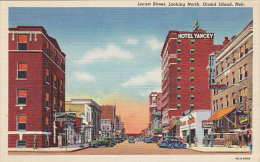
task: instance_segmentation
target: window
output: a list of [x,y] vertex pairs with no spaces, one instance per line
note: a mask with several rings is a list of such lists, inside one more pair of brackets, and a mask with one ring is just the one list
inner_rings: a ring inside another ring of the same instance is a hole
[[190,90],[194,90],[194,85],[190,85]]
[[216,69],[216,75],[218,75],[218,66],[217,64],[215,71]]
[[191,48],[190,51],[191,54],[194,54],[194,48]]
[[17,147],[20,148],[26,148],[26,140],[18,140],[17,143]]
[[232,104],[235,105],[235,93],[232,93]]
[[190,58],[190,62],[193,63],[194,63],[194,58],[192,58],[194,57]]
[[26,115],[18,115],[17,130],[19,131],[23,130],[21,131],[26,131]]
[[181,54],[181,49],[179,48],[177,48],[177,54]]
[[56,104],[57,100],[56,102],[56,97],[54,95],[53,100],[53,110],[57,111],[56,110],[57,103]]
[[48,132],[48,128],[49,122],[48,121],[48,117],[46,117],[45,127],[45,131]]
[[245,46],[245,56],[248,52],[248,43],[246,43]]
[[49,83],[49,70],[50,69],[46,68],[46,82]]
[[245,64],[244,67],[244,76],[246,79],[248,75],[247,70],[247,64]]
[[235,53],[233,53],[233,62],[234,64],[236,60]]
[[27,35],[18,35],[18,50],[27,50]]
[[247,88],[248,87],[244,88],[244,95],[247,96]]
[[20,63],[22,62],[18,63],[18,67],[17,78],[20,79],[26,79],[27,77],[27,63]]
[[216,100],[216,112],[218,109],[218,100]]
[[57,51],[55,51],[54,58],[54,62],[57,63]]
[[190,97],[191,100],[194,100],[194,94],[191,94]]
[[62,110],[63,104],[62,100],[60,100],[59,105],[59,111],[62,112],[63,108]]
[[208,129],[204,129],[204,136],[208,135]]
[[242,47],[244,46],[240,47],[240,58],[244,57],[243,56],[244,51],[244,47]]
[[191,44],[194,44],[195,43],[195,39],[191,39]]
[[235,84],[235,72],[233,72],[232,75],[232,84]]
[[226,97],[226,107],[230,106],[229,105],[228,98],[228,94]]
[[46,47],[46,53],[49,57],[50,53],[50,46],[48,41],[47,40]]
[[239,67],[239,80],[242,80],[242,76],[243,72],[242,66],[240,69]]
[[49,107],[49,93],[46,93],[46,107]]
[[181,90],[181,86],[179,85],[177,85],[177,90]]
[[181,39],[177,39],[177,44],[181,44]]
[[220,52],[219,50],[216,50],[216,51],[217,56]]
[[190,72],[194,72],[194,67],[190,67]]
[[221,79],[220,83],[223,84],[223,79]]
[[229,58],[230,57],[226,58],[226,67],[229,67],[230,63],[229,62]]
[[61,58],[60,66],[63,71],[63,59]]
[[194,76],[191,76],[190,79],[190,81],[194,81]]
[[17,105],[26,105],[26,89],[18,89],[17,92]]
[[226,84],[228,87],[229,83],[229,79],[227,75],[226,77]]
[[216,110],[216,104],[215,106],[216,102],[217,101],[213,101],[213,107],[215,112]]
[[181,58],[177,58],[177,63],[180,63],[181,62]]
[[181,108],[181,104],[179,103],[177,103],[177,109],[180,109]]
[[57,75],[54,75],[53,78],[53,87],[56,88],[57,88]]
[[240,90],[239,91],[239,101],[240,103],[243,102],[243,93],[242,89]]
[[194,107],[194,103],[191,103],[190,105],[190,109],[193,109]]
[[223,62],[221,62],[221,71],[222,73],[224,69]]
[[181,81],[181,76],[177,76],[177,81]]
[[63,81],[64,80],[60,79],[60,91],[63,92]]
[[177,94],[177,100],[180,100],[181,96],[181,94]]
[[181,67],[177,67],[177,72],[181,72]]
[[223,98],[221,98],[220,101],[220,106],[222,110],[223,108]]

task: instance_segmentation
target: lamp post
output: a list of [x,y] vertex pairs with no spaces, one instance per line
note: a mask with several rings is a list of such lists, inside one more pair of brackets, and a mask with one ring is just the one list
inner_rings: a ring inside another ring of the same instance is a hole
[[191,122],[192,116],[189,112],[188,116],[189,120],[189,148],[191,148]]
[[85,115],[82,114],[80,115],[81,119],[81,128],[80,126],[81,132],[81,139],[80,148],[81,148],[85,147],[83,145],[83,128],[84,130],[83,125],[83,116]]

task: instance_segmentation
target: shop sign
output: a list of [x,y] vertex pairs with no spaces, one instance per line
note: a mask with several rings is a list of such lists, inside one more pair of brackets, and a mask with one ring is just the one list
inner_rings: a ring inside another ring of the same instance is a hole
[[211,128],[211,125],[213,125],[213,122],[206,120],[202,120],[202,128]]
[[176,122],[175,120],[175,125],[182,125],[183,124],[182,121],[178,120]]
[[186,121],[181,122],[183,123],[182,126],[186,125]]
[[222,84],[218,84],[216,85],[210,85],[210,89],[225,89],[226,87],[226,85]]
[[181,39],[214,39],[214,33],[178,33],[178,38]]
[[239,124],[244,126],[248,125],[248,115],[240,115],[239,118]]
[[59,113],[55,113],[55,121],[75,121],[76,119],[76,112],[57,112]]

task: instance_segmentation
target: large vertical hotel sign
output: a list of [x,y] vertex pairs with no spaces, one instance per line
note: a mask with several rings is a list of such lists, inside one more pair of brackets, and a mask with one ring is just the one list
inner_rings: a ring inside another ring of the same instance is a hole
[[209,67],[210,65],[209,74],[209,88],[210,88],[212,87],[210,86],[215,84],[215,54],[213,51],[213,53],[209,55]]

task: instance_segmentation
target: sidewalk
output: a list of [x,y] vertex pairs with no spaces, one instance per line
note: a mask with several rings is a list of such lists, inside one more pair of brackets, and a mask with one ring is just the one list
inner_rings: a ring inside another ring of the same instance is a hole
[[31,148],[8,148],[8,152],[64,152],[68,151],[66,152],[71,152],[80,150],[85,149],[89,147],[89,144],[87,143],[85,143],[83,148],[80,148],[80,144],[71,145],[63,146],[62,148],[56,147],[40,148],[35,149]]
[[227,147],[222,146],[224,145],[216,145],[213,147],[205,147],[202,145],[198,145],[198,147],[192,147],[194,146],[193,144],[191,148],[190,148],[187,146],[188,149],[190,149],[202,152],[206,152],[223,153],[243,153],[252,152],[249,147],[244,147],[240,148],[239,149],[237,145],[234,145],[229,148]]

